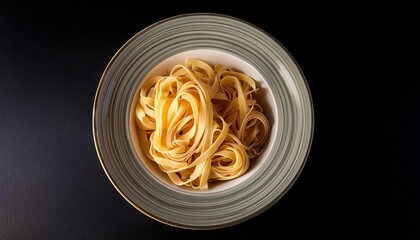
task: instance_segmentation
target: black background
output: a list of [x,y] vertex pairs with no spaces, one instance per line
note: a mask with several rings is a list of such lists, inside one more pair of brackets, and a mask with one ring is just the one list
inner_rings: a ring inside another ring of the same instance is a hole
[[[249,239],[264,236],[277,236],[281,239],[312,238],[347,238],[374,237],[380,239],[420,239],[420,165],[419,161],[420,65],[419,29],[420,19],[413,6],[377,5],[370,7],[363,5],[305,5],[287,6],[281,3],[277,6],[259,1],[252,5],[244,3],[238,5],[213,2],[157,2],[151,6],[119,2],[88,6],[82,2],[53,6],[34,3],[0,7],[0,239],[219,239],[229,235],[238,239]],[[312,148],[306,165],[298,180],[288,193],[270,209],[247,222],[228,228],[209,231],[191,231],[168,226],[151,219],[136,210],[119,195],[107,178],[99,163],[92,137],[91,119],[94,96],[101,75],[111,57],[128,39],[143,28],[159,20],[176,15],[190,12],[212,12],[226,14],[246,20],[269,33],[286,47],[300,65],[306,77],[312,94],[315,113],[315,130]]]

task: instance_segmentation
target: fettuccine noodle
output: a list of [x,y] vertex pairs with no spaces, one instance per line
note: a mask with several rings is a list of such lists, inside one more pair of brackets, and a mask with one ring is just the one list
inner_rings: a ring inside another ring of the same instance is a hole
[[244,174],[250,166],[250,161],[262,153],[262,147],[268,136],[270,125],[261,107],[254,98],[254,93],[258,90],[255,81],[250,77],[242,73],[234,71],[228,67],[216,64],[214,68],[202,61],[195,59],[187,59],[185,65],[177,65],[170,70],[168,76],[156,76],[145,81],[140,88],[140,97],[136,109],[136,119],[139,129],[141,147],[150,159],[156,162],[175,184],[189,186],[196,189],[208,189],[208,182],[219,180],[227,180],[236,178]]

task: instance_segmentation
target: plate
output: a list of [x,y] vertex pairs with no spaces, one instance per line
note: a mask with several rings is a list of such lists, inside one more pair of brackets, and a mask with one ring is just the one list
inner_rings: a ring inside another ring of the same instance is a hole
[[[267,210],[280,199],[292,186],[304,166],[309,153],[313,135],[313,107],[309,87],[301,70],[295,60],[277,40],[257,27],[243,20],[225,15],[199,13],[175,16],[155,23],[139,32],[126,42],[115,54],[104,71],[98,85],[93,107],[93,134],[98,157],[106,175],[117,191],[135,208],[155,220],[175,227],[193,229],[212,229],[228,227],[245,221]],[[211,64],[218,63],[226,65],[249,75],[255,79],[259,87],[256,98],[260,103],[271,125],[271,130],[263,154],[253,161],[249,170],[242,176],[234,180],[212,183],[207,190],[195,190],[180,186],[175,186],[141,150],[134,115],[134,108],[138,98],[138,92],[143,80],[164,72],[176,64],[183,64],[186,58],[198,58]]]

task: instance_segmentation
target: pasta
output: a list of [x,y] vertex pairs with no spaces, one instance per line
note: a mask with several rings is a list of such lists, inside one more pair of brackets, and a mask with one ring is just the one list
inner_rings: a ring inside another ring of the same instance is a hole
[[159,165],[160,169],[166,173],[174,184],[189,186],[195,189],[208,189],[208,183],[213,181],[234,179],[242,175],[248,170],[251,160],[261,154],[263,145],[268,136],[270,125],[261,107],[254,98],[254,93],[258,90],[255,81],[245,74],[234,71],[229,67],[217,64],[213,68],[203,61],[196,59],[187,59],[184,65],[177,65],[169,70],[168,76],[156,76],[146,80],[141,86],[139,99],[135,110],[137,123],[139,130],[141,146],[148,157]]

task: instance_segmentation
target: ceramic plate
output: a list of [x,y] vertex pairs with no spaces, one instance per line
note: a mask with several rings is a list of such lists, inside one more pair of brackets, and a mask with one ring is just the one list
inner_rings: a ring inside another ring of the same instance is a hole
[[[313,132],[313,108],[309,88],[301,70],[298,65],[284,47],[272,37],[257,27],[240,19],[224,15],[206,14],[188,14],[162,20],[142,30],[126,42],[109,62],[99,83],[93,107],[93,131],[96,148],[100,162],[107,176],[118,192],[134,207],[151,218],[166,224],[182,228],[197,229],[210,229],[226,227],[243,222],[268,209],[280,199],[294,183],[302,169],[309,153]],[[256,81],[260,89],[257,94],[257,99],[261,104],[271,124],[271,131],[262,155],[253,161],[247,173],[234,180],[209,184],[209,190],[193,190],[186,187],[175,186],[158,168],[151,160],[147,159],[139,146],[136,123],[133,115],[135,103],[138,99],[138,90],[143,80],[155,75],[164,73],[176,64],[182,64],[190,57],[201,59],[211,64],[221,63],[252,76]]]

